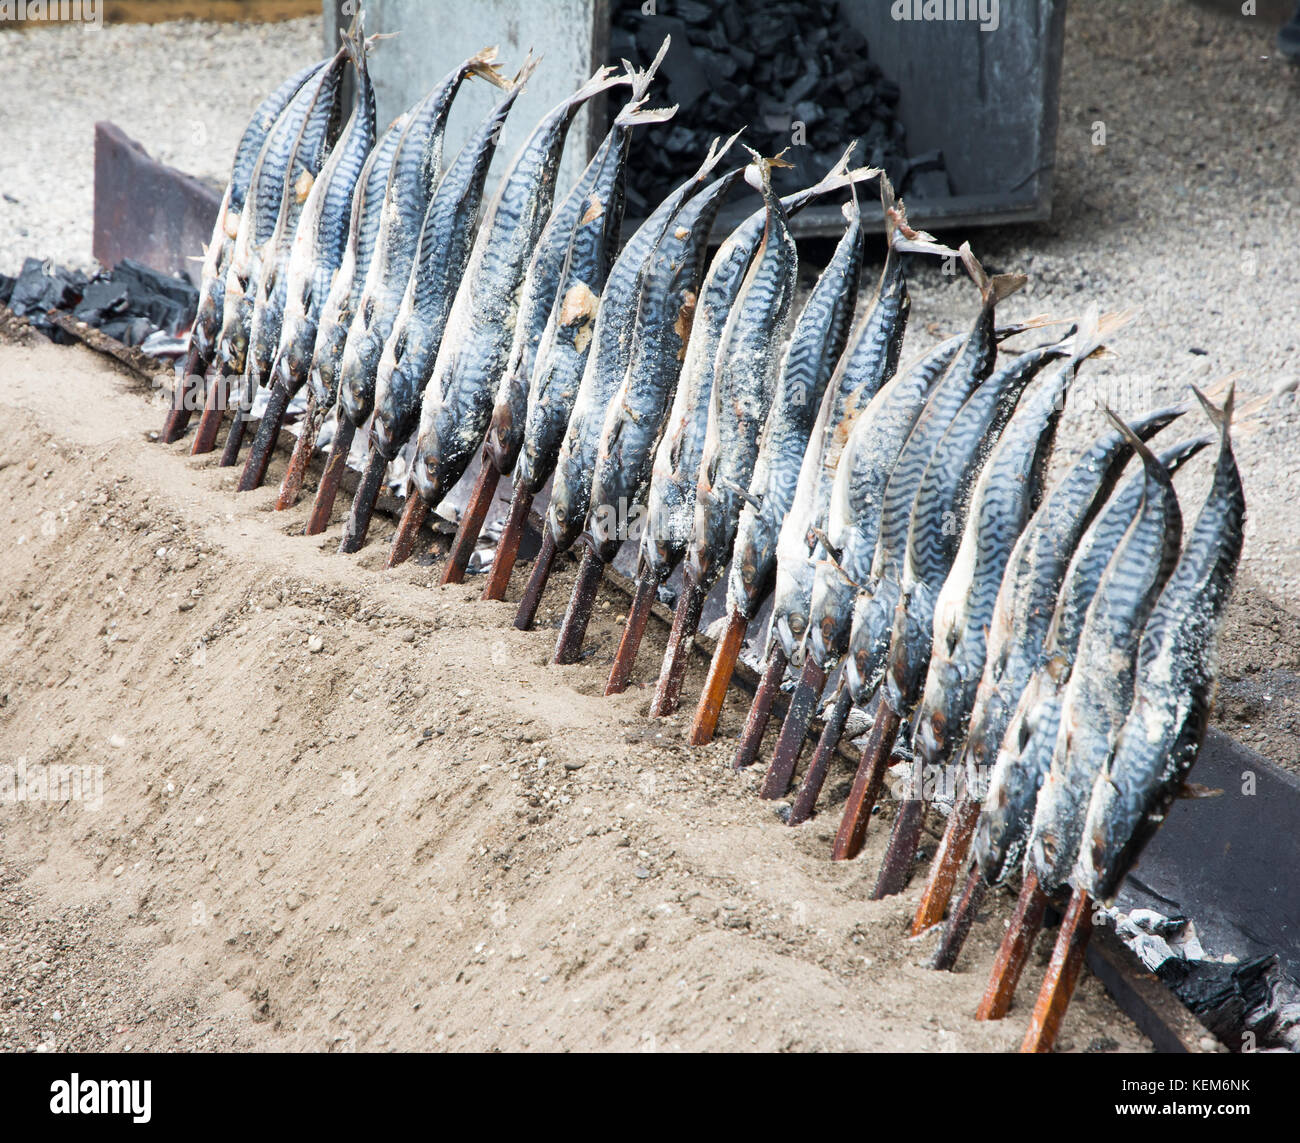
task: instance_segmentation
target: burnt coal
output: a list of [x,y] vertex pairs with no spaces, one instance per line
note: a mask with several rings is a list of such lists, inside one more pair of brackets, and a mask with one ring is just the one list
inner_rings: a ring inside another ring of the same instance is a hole
[[0,301],[56,343],[68,342],[71,338],[48,319],[50,311],[63,311],[129,346],[138,346],[159,331],[171,339],[191,328],[196,312],[199,292],[184,278],[168,276],[130,259],[123,260],[110,272],[102,272],[91,278],[79,271],[62,268],[36,258],[27,258],[17,279],[0,278]]
[[613,61],[626,59],[645,67],[668,34],[673,39],[660,71],[662,102],[678,104],[678,114],[670,123],[651,127],[634,135],[629,168],[637,172],[637,191],[628,195],[632,216],[644,217],[640,203],[658,203],[695,170],[713,137],[725,137],[744,126],[743,141],[765,156],[785,150],[794,170],[777,172],[776,181],[783,193],[816,180],[838,159],[849,142],[858,140],[854,162],[884,167],[898,191],[916,197],[945,197],[951,192],[940,151],[908,159],[905,128],[896,115],[901,89],[870,57],[867,39],[846,19],[837,0],[749,0],[743,6],[735,0],[676,0],[664,15],[646,15],[639,0],[615,0],[611,24],[610,53]]

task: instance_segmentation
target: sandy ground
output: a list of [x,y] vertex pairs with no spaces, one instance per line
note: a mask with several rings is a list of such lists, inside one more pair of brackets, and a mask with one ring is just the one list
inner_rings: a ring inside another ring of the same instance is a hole
[[[692,751],[680,741],[685,718],[649,723],[646,691],[600,698],[607,655],[564,671],[547,667],[552,631],[516,632],[512,606],[476,603],[478,587],[438,588],[430,565],[379,571],[385,528],[356,563],[299,534],[307,508],[271,513],[272,489],[235,498],[230,473],[146,441],[160,410],[88,352],[36,342],[0,347],[4,414],[25,446],[0,459],[0,488],[14,541],[0,560],[0,759],[102,768],[103,805],[22,803],[0,813],[2,988],[0,1048],[232,1048],[995,1049],[1015,1048],[1028,1018],[1024,1003],[1002,1024],[979,1024],[971,1018],[1011,901],[996,899],[958,974],[935,974],[923,967],[934,939],[905,939],[919,886],[888,902],[867,902],[886,833],[878,824],[862,860],[838,865],[827,860],[835,813],[792,832],[754,794],[756,775],[733,776],[728,742]],[[1063,1043],[1074,1050],[1143,1050],[1144,1041],[1089,978],[1070,1012]],[[564,599],[567,568],[551,596]]]

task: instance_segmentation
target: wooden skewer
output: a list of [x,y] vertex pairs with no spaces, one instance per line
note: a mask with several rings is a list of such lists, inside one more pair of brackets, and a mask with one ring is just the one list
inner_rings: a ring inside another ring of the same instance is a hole
[[832,850],[832,860],[848,860],[856,857],[861,850],[872,811],[879,796],[888,767],[892,747],[900,722],[900,717],[883,697],[878,708],[869,739],[863,753]]
[[680,691],[687,664],[688,652],[696,634],[707,593],[697,584],[692,571],[688,566],[683,576],[683,589],[674,614],[674,619],[650,712],[652,717],[666,717],[675,711],[679,705]]
[[730,614],[725,632],[716,645],[703,691],[689,732],[688,741],[689,745],[703,745],[712,741],[748,626],[748,620],[738,608]]
[[229,378],[218,369],[207,391],[204,406],[191,448],[190,454],[194,456],[203,455],[212,451],[224,417],[226,400],[229,389]]
[[902,892],[909,881],[925,820],[928,804],[925,800],[913,798],[903,802],[899,809],[878,878],[870,899],[877,900]]
[[355,425],[341,414],[337,420],[336,434],[325,466],[305,531],[307,536],[323,533],[328,526],[334,503],[346,466],[346,461],[355,432]]
[[275,507],[277,511],[283,511],[296,504],[300,496],[323,418],[319,412],[314,388],[309,391],[307,404],[302,423],[301,431],[294,448],[279,491]]
[[553,660],[556,665],[572,664],[578,660],[605,567],[592,547],[587,547],[583,555],[575,584],[557,642]]
[[1030,954],[1035,939],[1041,928],[1048,900],[1040,888],[1036,875],[1031,872],[1026,875],[1010,924],[998,951],[987,987],[976,1013],[976,1018],[982,1020],[1002,1019],[1007,1015],[1021,974]]
[[191,418],[196,395],[202,391],[203,379],[202,375],[199,348],[192,332],[183,375],[174,392],[173,403],[165,422],[161,440],[168,445],[183,435]]
[[940,971],[951,971],[955,965],[988,887],[981,874],[978,865],[973,862],[964,890],[931,962],[931,968]]
[[606,696],[621,693],[625,690],[650,617],[658,585],[657,578],[647,573],[638,577],[634,595],[605,691]]
[[543,541],[532,572],[519,605],[514,623],[517,629],[526,631],[532,629],[541,597],[544,592],[552,570],[557,553],[556,543],[548,526],[544,531]]
[[484,455],[480,470],[450,550],[441,583],[446,584],[458,584],[463,582],[468,563],[475,549],[501,476],[500,471],[491,459]]
[[733,767],[738,770],[746,768],[757,760],[764,734],[770,718],[773,705],[788,665],[788,657],[780,644],[773,644],[769,654],[767,664],[751,705],[740,739]]
[[408,491],[407,502],[404,509],[385,564],[386,569],[391,569],[407,561],[413,554],[420,530],[429,514],[429,506],[412,486]]
[[941,922],[955,886],[958,873],[967,855],[980,812],[980,806],[963,795],[957,802],[950,813],[943,838],[931,865],[929,877],[914,919],[911,935],[917,936]]
[[792,806],[787,824],[791,826],[799,825],[811,816],[834,754],[843,733],[852,705],[851,692],[846,682],[842,679],[817,747]]
[[521,485],[516,484],[512,497],[506,523],[500,538],[481,599],[499,601],[503,600],[512,574],[526,525],[533,498]]
[[792,695],[760,794],[765,799],[782,798],[788,790],[810,724],[816,712],[817,704],[825,685],[826,675],[825,669],[810,656],[805,661],[798,683]]
[[285,387],[277,383],[270,388],[268,403],[257,431],[236,491],[250,491],[260,487],[264,480],[270,460],[285,420],[291,396]]
[[1046,975],[1035,1006],[1027,1033],[1020,1049],[1022,1053],[1049,1053],[1053,1048],[1081,970],[1092,928],[1092,903],[1089,893],[1075,888],[1063,918]]
[[367,463],[355,493],[339,549],[340,554],[357,553],[364,544],[379,494],[383,486],[389,463],[380,451],[372,444],[367,459]]
[[218,467],[233,467],[237,462],[246,430],[251,419],[251,410],[255,392],[250,375],[247,385],[242,388],[227,435]]

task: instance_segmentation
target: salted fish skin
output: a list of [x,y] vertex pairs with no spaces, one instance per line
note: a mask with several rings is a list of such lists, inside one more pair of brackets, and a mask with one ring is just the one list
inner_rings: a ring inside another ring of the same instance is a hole
[[1233,396],[1230,392],[1221,411],[1201,398],[1220,435],[1212,486],[1191,530],[1183,552],[1144,629],[1138,655],[1138,676],[1135,699],[1111,756],[1092,792],[1083,831],[1084,842],[1071,882],[1100,900],[1110,899],[1144,847],[1164,819],[1198,753],[1207,726],[1216,678],[1216,644],[1227,603],[1231,596],[1245,536],[1245,496],[1230,437]]
[[342,261],[334,276],[320,314],[309,379],[319,409],[329,409],[337,400],[342,357],[348,334],[373,256],[381,219],[384,196],[393,159],[409,118],[409,110],[393,122],[379,138],[363,167],[352,202],[347,241]]
[[[717,347],[764,229],[766,209],[761,206],[727,236],[713,257],[701,288],[685,359],[665,429],[655,455],[638,560],[638,574],[663,583],[685,556],[694,528],[694,501],[714,379]],[[821,196],[879,175],[873,168],[849,169],[853,145],[819,183],[781,198],[788,218]]]
[[574,187],[551,214],[528,267],[509,362],[497,392],[484,446],[486,458],[502,473],[510,473],[516,466],[526,433],[530,390],[540,347],[562,283],[569,246],[580,217],[607,162],[618,161],[621,169],[613,173],[613,196],[600,196],[608,216],[602,227],[607,248],[598,252],[599,282],[588,283],[599,295],[604,274],[616,258],[625,206],[626,163],[635,126],[670,121],[677,108],[646,109],[647,94],[671,40],[667,37],[657,56],[646,69],[627,69],[631,94]]
[[377,372],[374,415],[369,436],[373,445],[390,463],[417,429],[421,397],[434,365],[457,289],[463,278],[476,235],[484,188],[503,126],[533,68],[527,63],[505,94],[465,144],[440,181],[427,210],[406,290],[392,332],[385,344]]
[[832,256],[810,294],[795,324],[783,359],[772,409],[762,434],[747,501],[741,511],[728,582],[727,609],[753,619],[773,585],[780,528],[795,497],[800,466],[824,394],[847,342],[854,313],[865,248],[860,209],[855,195],[844,211],[847,224]]
[[[563,385],[552,385],[534,408],[530,397],[528,438],[519,465],[526,488],[549,467],[553,467],[554,477],[545,525],[558,551],[571,547],[586,522],[595,458],[609,403],[624,378],[631,355],[637,309],[642,283],[652,254],[677,211],[690,198],[699,193],[736,138],[719,143],[716,139],[695,174],[670,194],[630,238],[609,271],[590,326],[581,376],[575,392],[570,374]],[[558,428],[566,406],[568,411],[558,453],[552,461],[549,445],[543,451],[540,432],[534,435],[534,411],[538,414],[538,427]],[[569,303],[577,312],[594,308],[568,293],[557,301],[557,307]]]
[[449,114],[466,80],[479,76],[499,86],[506,86],[497,69],[495,48],[487,48],[467,58],[435,85],[411,110],[389,166],[374,248],[347,335],[340,364],[339,411],[360,428],[373,412],[378,366],[410,279],[428,208],[440,180],[444,135]]
[[348,40],[357,79],[351,116],[307,196],[292,244],[287,265],[284,311],[272,380],[293,396],[306,383],[314,352],[319,316],[346,249],[355,191],[375,142],[375,96],[367,65],[368,44],[364,39]]
[[1145,466],[1144,492],[1139,512],[1107,565],[1080,632],[1075,661],[1062,701],[1059,728],[1049,769],[1038,796],[1026,854],[1027,866],[1035,871],[1045,892],[1051,893],[1068,881],[1082,839],[1083,817],[1094,781],[1105,763],[1132,703],[1137,649],[1143,627],[1178,558],[1181,541],[1181,515],[1168,470],[1140,442],[1134,445]]
[[638,304],[632,352],[623,382],[610,401],[597,452],[584,539],[602,562],[609,563],[640,524],[654,454],[681,371],[705,267],[708,240],[721,205],[743,170],[739,168],[719,178],[684,204],[668,226],[646,268]]
[[757,457],[759,437],[772,405],[780,360],[780,348],[785,339],[797,281],[798,252],[783,209],[771,185],[772,160],[763,159],[751,150],[755,161],[746,171],[746,180],[760,187],[767,209],[765,231],[726,325],[717,352],[714,384],[696,494],[695,530],[686,559],[698,589],[707,592],[724,571],[734,540],[745,490],[749,484]]

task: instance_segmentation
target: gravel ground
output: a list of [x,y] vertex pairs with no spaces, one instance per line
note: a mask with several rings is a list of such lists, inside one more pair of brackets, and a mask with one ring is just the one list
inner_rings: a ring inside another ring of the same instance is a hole
[[[1061,461],[1101,428],[1100,399],[1131,413],[1180,398],[1187,382],[1208,382],[1238,370],[1244,396],[1280,394],[1240,449],[1252,509],[1244,573],[1290,610],[1300,609],[1300,552],[1290,495],[1300,482],[1296,397],[1287,391],[1300,380],[1300,268],[1294,256],[1300,164],[1300,73],[1272,55],[1275,17],[1234,18],[1184,0],[1114,0],[1069,8],[1053,216],[1049,224],[943,236],[955,241],[969,236],[989,270],[1025,270],[1032,284],[1001,311],[1010,319],[1042,312],[1073,318],[1093,299],[1105,310],[1139,310],[1136,322],[1115,340],[1113,357],[1090,364],[1061,432]],[[110,117],[164,161],[220,183],[249,112],[274,81],[320,51],[317,24],[306,20],[267,26],[199,24],[53,29],[0,35],[0,96],[8,110],[0,169],[0,271],[12,272],[32,252],[83,265],[89,263],[93,122]],[[967,322],[975,294],[966,280],[942,276],[932,263],[916,270],[909,353]],[[1208,463],[1199,463],[1180,479],[1189,518],[1198,503]],[[37,82],[60,93],[57,135],[50,131],[50,103],[29,97]],[[1094,144],[1098,123],[1105,127],[1105,145]]]
[[279,80],[322,53],[319,21],[304,19],[274,24],[218,24],[184,21],[154,25],[106,25],[100,29],[71,26],[0,32],[0,104],[6,108],[0,162],[0,272],[13,274],[27,255],[39,255],[84,268],[94,266],[91,251],[93,192],[93,133],[95,121],[111,119],[159,160],[224,187],[237,143],[253,110]]

